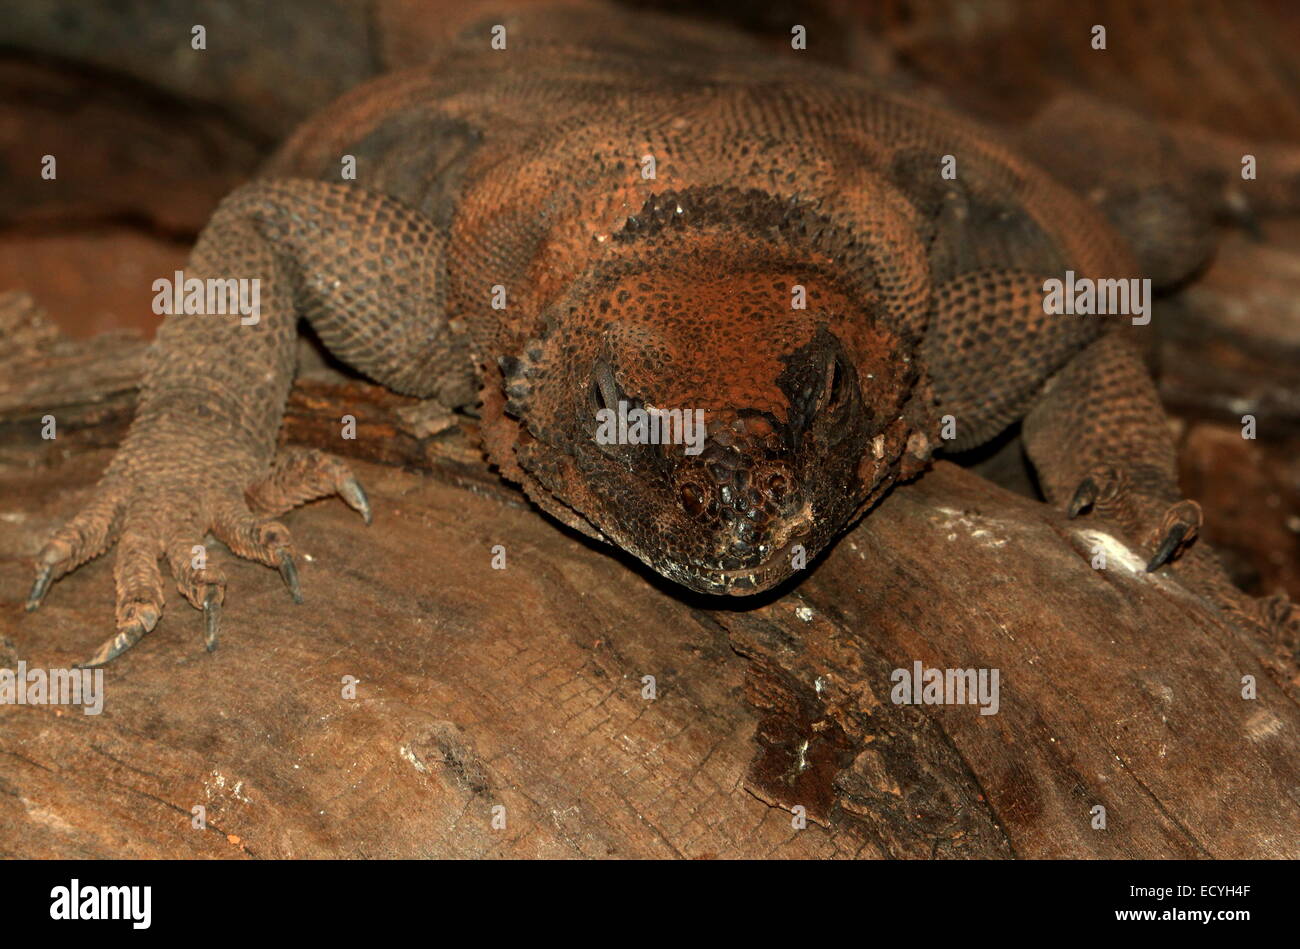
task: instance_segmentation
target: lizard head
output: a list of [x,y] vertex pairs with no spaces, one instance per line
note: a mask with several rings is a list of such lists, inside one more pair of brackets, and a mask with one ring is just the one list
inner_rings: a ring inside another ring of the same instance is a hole
[[522,357],[503,364],[509,412],[522,423],[514,452],[534,500],[559,519],[628,550],[662,575],[701,593],[749,594],[771,588],[799,571],[899,477],[919,472],[930,452],[916,395],[923,387],[909,342],[871,319],[871,313],[825,284],[803,287],[805,307],[795,309],[797,275],[768,270],[737,274],[630,273],[577,289],[548,321],[549,329],[526,345]]

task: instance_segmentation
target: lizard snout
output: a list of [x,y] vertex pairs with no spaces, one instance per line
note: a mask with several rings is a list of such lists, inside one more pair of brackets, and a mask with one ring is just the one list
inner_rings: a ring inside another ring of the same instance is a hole
[[801,532],[796,473],[785,459],[770,457],[775,433],[770,425],[750,419],[744,424],[731,423],[711,433],[699,457],[679,466],[674,475],[679,503],[689,517],[714,534],[714,551],[723,570],[744,569],[770,561],[774,553],[793,542],[791,538]]

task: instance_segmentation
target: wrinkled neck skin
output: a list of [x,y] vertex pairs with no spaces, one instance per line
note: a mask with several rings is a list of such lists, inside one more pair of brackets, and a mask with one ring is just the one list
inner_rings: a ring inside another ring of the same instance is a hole
[[[769,589],[798,573],[898,481],[923,469],[936,442],[937,412],[915,345],[881,309],[868,276],[845,280],[829,257],[762,236],[701,226],[616,243],[543,312],[539,332],[488,374],[483,397],[485,446],[503,475],[522,484],[534,503],[566,524],[630,552],[660,574],[699,593],[744,595]],[[658,443],[644,443],[634,426],[604,426],[612,417],[637,418],[634,413],[703,421],[683,439],[681,426],[660,425]]]

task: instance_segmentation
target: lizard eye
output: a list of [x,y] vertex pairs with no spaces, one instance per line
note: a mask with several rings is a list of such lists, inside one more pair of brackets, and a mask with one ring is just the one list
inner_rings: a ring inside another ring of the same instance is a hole
[[827,410],[834,411],[838,409],[847,398],[849,386],[848,370],[844,363],[842,355],[837,353],[833,358],[828,368],[826,384],[821,401],[821,406]]

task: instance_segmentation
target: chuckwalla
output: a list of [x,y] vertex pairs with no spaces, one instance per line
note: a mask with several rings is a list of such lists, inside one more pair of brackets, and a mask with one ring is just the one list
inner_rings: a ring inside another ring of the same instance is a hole
[[[164,566],[187,601],[205,612],[211,648],[227,583],[218,565],[192,558],[209,531],[237,554],[280,569],[298,598],[291,532],[275,517],[306,501],[336,493],[369,520],[369,501],[344,464],[319,452],[276,453],[277,433],[294,373],[295,325],[301,316],[336,357],[388,388],[479,413],[487,459],[544,510],[566,524],[631,552],[659,573],[698,592],[745,594],[772,588],[810,561],[900,480],[919,474],[934,453],[977,447],[1018,421],[1046,498],[1076,514],[1090,507],[1116,521],[1157,569],[1177,555],[1182,580],[1241,617],[1267,622],[1273,608],[1235,591],[1204,544],[1190,545],[1202,515],[1177,489],[1174,452],[1153,383],[1116,318],[1045,313],[1045,279],[1139,277],[1133,255],[1095,208],[972,123],[849,74],[652,16],[618,32],[572,13],[550,18],[535,8],[505,20],[505,49],[494,48],[491,17],[418,67],[378,78],[352,91],[293,134],[263,174],[221,203],[194,248],[185,277],[259,280],[261,316],[169,315],[158,332],[133,426],[89,504],[40,551],[29,607],[39,605],[51,582],[116,544],[116,631],[89,663],[110,661],[156,625],[164,606]],[[703,410],[707,434],[697,455],[680,444],[607,444],[596,438],[598,410],[632,408]],[[356,180],[340,178],[345,155],[355,158]]]

